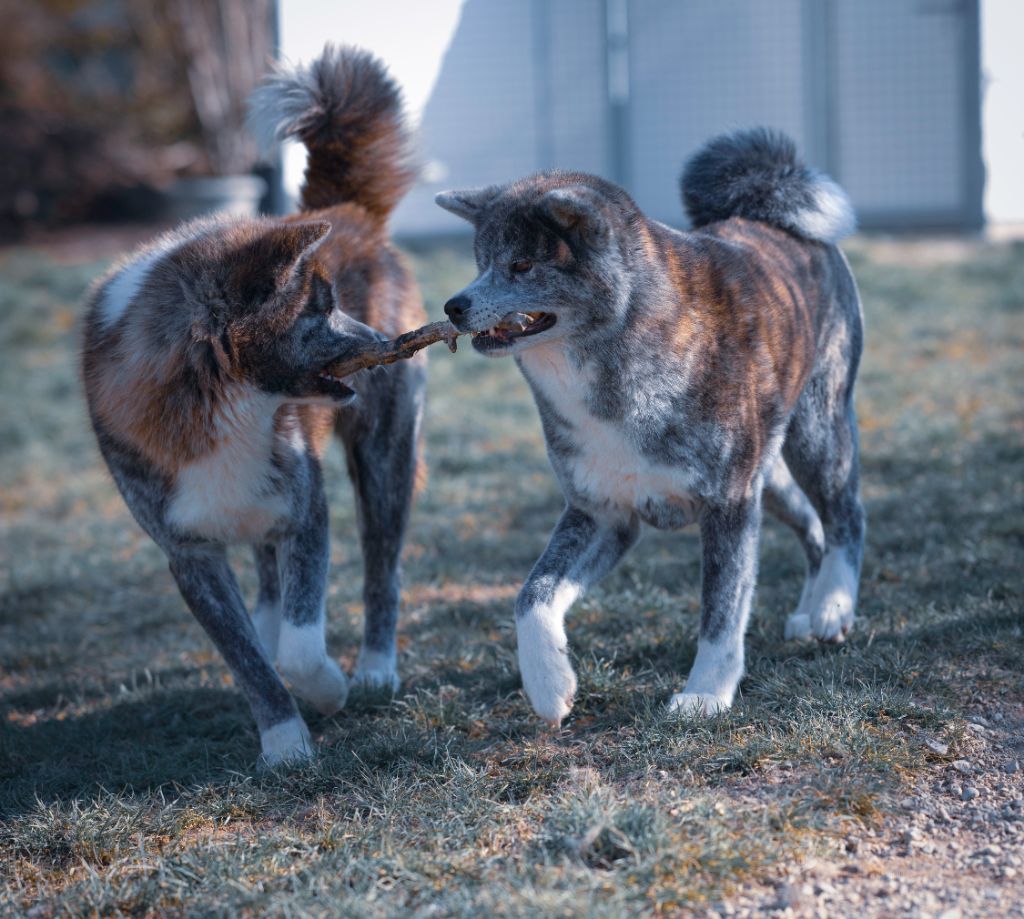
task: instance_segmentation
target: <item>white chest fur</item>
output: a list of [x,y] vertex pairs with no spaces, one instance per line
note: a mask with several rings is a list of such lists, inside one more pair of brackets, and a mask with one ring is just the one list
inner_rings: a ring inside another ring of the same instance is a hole
[[552,407],[572,427],[566,434],[576,451],[561,462],[560,473],[574,492],[590,502],[638,512],[643,517],[679,516],[678,525],[693,515],[694,501],[691,492],[695,478],[686,468],[669,466],[652,460],[642,454],[637,445],[638,426],[646,422],[637,412],[627,412],[623,422],[610,422],[595,417],[588,408],[587,399],[592,384],[585,370],[575,368],[562,349],[555,345],[534,347],[520,356],[520,364],[529,381]]
[[274,420],[275,406],[271,400],[259,394],[244,393],[234,399],[218,420],[218,445],[216,449],[182,468],[178,475],[167,511],[167,521],[177,528],[192,534],[228,543],[259,541],[290,513],[287,495],[273,487],[271,461],[275,435]]

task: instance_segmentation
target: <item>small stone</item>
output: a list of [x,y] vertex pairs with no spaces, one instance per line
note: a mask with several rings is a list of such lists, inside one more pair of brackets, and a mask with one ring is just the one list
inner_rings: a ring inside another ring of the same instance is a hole
[[859,838],[849,834],[845,839],[844,843],[846,851],[850,853],[857,853],[860,847],[861,842]]
[[951,765],[954,769],[962,774],[969,775],[974,772],[974,768],[967,760],[960,759],[952,762]]
[[1016,868],[1009,866],[1004,866],[1002,869],[1002,876],[1008,879],[1016,877],[1018,872]]
[[912,827],[902,831],[900,835],[900,841],[906,846],[912,846],[916,841],[920,840],[922,835],[919,829]]
[[985,727],[990,726],[990,722],[982,716],[978,715],[972,715],[968,717],[968,725],[973,724],[971,723]]
[[805,896],[802,888],[793,883],[785,882],[778,888],[776,905],[778,909],[784,909],[790,908],[795,909],[800,906]]
[[924,743],[927,748],[938,755],[943,756],[947,754],[949,749],[948,745],[930,737],[929,738],[925,738]]
[[980,724],[972,722],[968,722],[966,725],[966,728],[974,733],[979,734],[986,734],[986,728]]
[[962,919],[962,910],[958,907],[954,907],[943,911],[943,912],[938,915],[937,919]]
[[970,801],[978,797],[979,793],[978,789],[968,785],[963,788],[961,795],[961,799],[964,801]]
[[1011,760],[1004,764],[1003,769],[1007,774],[1016,774],[1020,768],[1019,760]]

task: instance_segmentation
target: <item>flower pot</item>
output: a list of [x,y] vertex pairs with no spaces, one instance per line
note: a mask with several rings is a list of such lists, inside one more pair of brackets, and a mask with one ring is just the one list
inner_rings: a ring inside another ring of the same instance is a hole
[[259,211],[259,204],[267,189],[267,183],[263,178],[253,175],[229,175],[225,176],[190,177],[178,179],[166,191],[168,215],[176,220],[186,220],[206,214],[218,213],[242,216],[255,216]]

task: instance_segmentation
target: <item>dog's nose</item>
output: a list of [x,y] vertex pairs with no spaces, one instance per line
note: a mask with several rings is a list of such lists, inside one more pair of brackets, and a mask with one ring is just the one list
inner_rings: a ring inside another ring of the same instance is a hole
[[471,299],[464,295],[457,295],[449,300],[444,306],[444,310],[446,314],[451,320],[456,321],[462,318],[471,305]]

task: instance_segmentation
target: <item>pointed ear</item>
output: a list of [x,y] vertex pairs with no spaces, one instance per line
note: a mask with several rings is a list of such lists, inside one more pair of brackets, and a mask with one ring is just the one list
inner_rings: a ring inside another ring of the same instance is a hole
[[444,209],[475,224],[480,214],[497,196],[501,190],[500,186],[491,186],[483,188],[441,192],[435,196],[435,202]]
[[603,200],[595,190],[583,185],[575,185],[554,189],[546,193],[539,201],[537,206],[541,219],[547,223],[562,236],[579,236],[593,243],[604,239],[611,230],[603,206]]
[[266,301],[291,281],[299,264],[313,252],[331,230],[331,224],[324,221],[284,224],[271,227],[232,253],[232,266],[237,296],[240,303],[253,308]]

